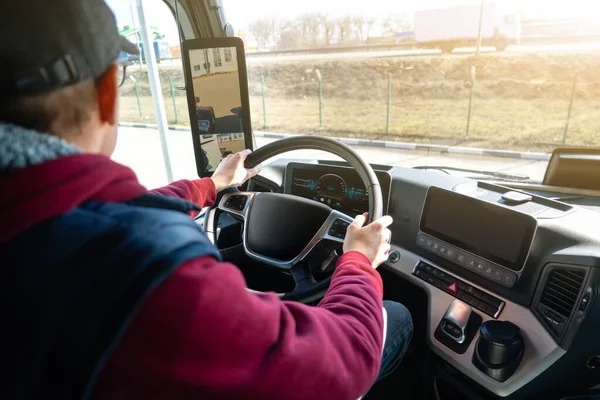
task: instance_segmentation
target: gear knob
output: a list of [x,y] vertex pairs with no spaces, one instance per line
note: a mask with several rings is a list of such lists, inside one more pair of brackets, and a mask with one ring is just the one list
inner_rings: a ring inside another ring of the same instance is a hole
[[446,312],[441,322],[441,331],[456,343],[461,344],[466,340],[466,330],[472,310],[470,306],[459,300],[454,300]]

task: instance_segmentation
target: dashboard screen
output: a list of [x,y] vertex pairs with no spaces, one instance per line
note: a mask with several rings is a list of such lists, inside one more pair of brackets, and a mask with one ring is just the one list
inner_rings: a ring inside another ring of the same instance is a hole
[[428,192],[420,225],[421,231],[445,241],[515,271],[520,271],[526,260],[536,227],[536,220],[531,216],[480,200],[435,187],[431,187]]
[[[295,195],[321,202],[350,216],[354,216],[368,211],[369,205],[367,192],[360,176],[352,168],[330,166],[289,163],[286,175],[286,193]],[[387,172],[375,171],[382,188],[385,213],[387,210],[391,178]]]

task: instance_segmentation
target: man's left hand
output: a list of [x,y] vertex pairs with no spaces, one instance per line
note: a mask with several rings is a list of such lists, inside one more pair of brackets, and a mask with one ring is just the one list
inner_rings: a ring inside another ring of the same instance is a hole
[[261,171],[258,167],[250,169],[244,168],[244,163],[248,155],[253,152],[248,149],[235,154],[231,154],[222,160],[211,177],[215,185],[217,193],[218,192],[227,188],[240,186],[249,179],[256,175]]

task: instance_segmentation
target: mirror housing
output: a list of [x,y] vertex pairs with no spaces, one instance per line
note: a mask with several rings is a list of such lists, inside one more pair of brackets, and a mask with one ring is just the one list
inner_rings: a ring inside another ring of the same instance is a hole
[[544,185],[591,190],[600,190],[600,148],[557,148],[553,152],[547,168],[543,182]]
[[236,37],[186,40],[182,44],[182,56],[184,65],[185,85],[197,170],[200,177],[211,176],[221,159],[230,154],[246,149],[254,150],[250,111],[247,73],[243,40]]

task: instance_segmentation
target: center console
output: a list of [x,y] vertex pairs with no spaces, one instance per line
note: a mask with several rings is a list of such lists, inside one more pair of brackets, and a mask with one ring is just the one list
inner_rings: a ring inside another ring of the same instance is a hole
[[[511,288],[516,284],[522,274],[536,233],[537,221],[533,216],[462,194],[436,187],[430,187],[425,198],[417,238],[417,245],[461,268],[504,287]],[[494,380],[503,382],[512,376],[523,358],[524,346],[519,327],[514,322],[498,320],[507,304],[504,300],[476,288],[457,277],[421,260],[413,269],[412,274],[456,298],[439,322],[434,337],[453,352],[465,353],[479,330],[479,335],[471,357],[471,365]],[[479,311],[494,319],[483,322],[481,318],[471,318],[471,309]],[[519,196],[511,196],[512,201],[518,201]]]
[[[395,262],[390,262],[391,271],[399,275],[425,290],[429,298],[428,307],[427,341],[430,349],[443,360],[495,395],[501,397],[509,396],[523,387],[565,354],[565,350],[561,348],[532,312],[526,307],[516,303],[456,273],[456,268],[451,272],[446,266],[423,257],[397,245],[392,245],[392,252],[398,252],[402,256]],[[522,332],[522,341],[495,358],[495,349],[502,346],[503,338],[497,336],[497,329],[491,326],[492,333],[483,335],[481,329],[491,328],[487,324],[493,321],[509,321]],[[461,309],[470,308],[470,314],[465,325],[465,317],[454,317],[458,314],[449,308],[456,302],[463,303]],[[519,351],[522,342],[523,352]],[[499,362],[498,366],[492,362]]]

